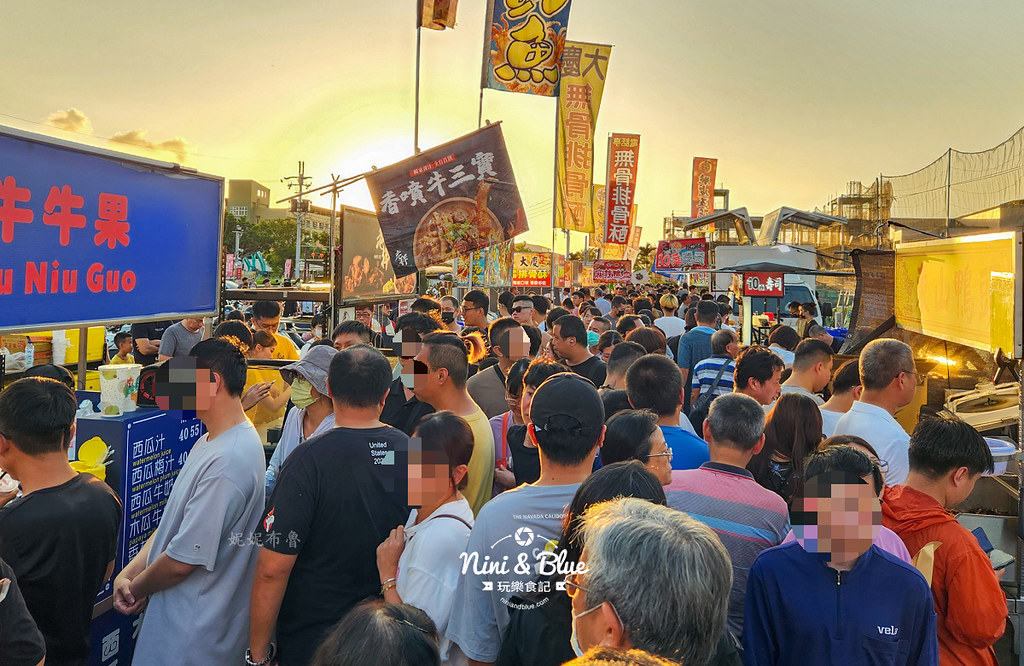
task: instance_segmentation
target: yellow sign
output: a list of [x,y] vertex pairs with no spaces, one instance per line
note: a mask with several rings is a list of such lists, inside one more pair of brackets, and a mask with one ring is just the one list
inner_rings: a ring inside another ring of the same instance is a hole
[[559,91],[558,120],[556,133],[557,151],[557,182],[555,200],[555,226],[562,229],[589,233],[595,231],[592,201],[594,140],[594,131],[601,101],[610,54],[611,46],[566,41],[562,55],[561,68],[562,79]]
[[1022,241],[1020,232],[1005,232],[897,245],[895,269],[895,314],[898,325],[905,329],[972,347],[992,351],[1000,348],[1006,354],[1021,359],[1021,307]]

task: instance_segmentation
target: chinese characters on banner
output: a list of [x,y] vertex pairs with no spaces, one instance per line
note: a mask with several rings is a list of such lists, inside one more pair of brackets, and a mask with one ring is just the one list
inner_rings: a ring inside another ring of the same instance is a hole
[[714,190],[717,167],[717,158],[709,158],[695,157],[693,161],[691,209],[691,218],[697,218],[714,213]]
[[629,240],[629,225],[632,208],[635,196],[640,139],[639,135],[621,134],[613,134],[609,136],[608,149],[608,173],[607,177],[605,231],[605,245],[626,245]]
[[677,240],[663,240],[659,242],[654,263],[654,271],[680,271],[694,267],[707,267],[707,241],[703,239],[679,239]]
[[594,132],[602,96],[611,47],[580,42],[566,42],[562,58],[562,81],[559,94],[558,121],[556,132],[557,152],[555,206],[555,227],[572,231],[591,233],[595,228],[592,201]]
[[584,264],[581,271],[580,284],[581,287],[593,287],[597,284],[594,280],[594,268],[593,264]]
[[760,297],[780,297],[784,296],[783,273],[743,273],[743,296]]
[[604,240],[604,226],[603,221],[605,218],[606,186],[595,184],[592,190],[592,211],[595,221],[593,232],[589,235],[589,246],[593,248],[601,249],[605,247]]
[[485,282],[488,287],[505,287],[509,284],[512,261],[513,247],[514,242],[510,240],[504,243],[490,247],[487,261]]
[[480,287],[485,286],[485,274],[489,248],[482,249],[472,252],[472,260],[470,266],[470,287]]
[[[634,224],[630,227],[630,233],[629,240],[624,252],[624,256],[631,264],[635,262],[639,254],[640,243],[642,228]],[[636,206],[634,204],[634,214],[633,218],[635,221]]]
[[231,279],[234,273],[234,263],[235,255],[230,253],[225,255],[225,278]]
[[[220,234],[222,223],[223,179],[175,173],[135,157],[92,153],[90,147],[69,148],[44,137],[0,129],[0,330],[50,326],[66,329],[80,322],[119,323],[164,314],[166,318],[216,313],[222,261]],[[187,274],[188,280],[174,279]]]
[[514,252],[513,259],[511,285],[515,287],[551,287],[551,253],[530,253]]
[[394,165],[374,171],[366,180],[376,207],[381,229],[396,277],[402,277],[456,256],[508,240],[528,229],[526,217],[500,127],[494,124]]
[[638,248],[639,240],[639,235],[636,235],[636,229],[635,222],[637,218],[638,207],[635,203],[632,208],[629,220],[629,240],[626,245],[618,244],[604,244],[601,256],[604,259],[619,259],[628,258],[628,251],[632,248]]
[[491,19],[484,38],[485,50],[483,58],[481,88],[485,88],[552,97],[558,95],[560,79],[559,64],[562,56],[570,10],[570,0],[489,0],[488,15]]
[[593,280],[596,284],[619,283],[630,283],[632,274],[632,265],[630,261],[624,259],[622,260],[598,260],[594,262],[593,269]]

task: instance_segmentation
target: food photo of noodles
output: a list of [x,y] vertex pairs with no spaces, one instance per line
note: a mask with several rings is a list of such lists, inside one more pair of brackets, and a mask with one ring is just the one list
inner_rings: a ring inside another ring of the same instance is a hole
[[453,197],[442,201],[434,206],[421,218],[414,235],[413,255],[416,266],[428,266],[454,255],[462,255],[480,247],[502,242],[508,238],[505,229],[497,217],[487,206],[488,197],[494,180],[481,180],[478,185],[478,191],[474,200],[464,197]]

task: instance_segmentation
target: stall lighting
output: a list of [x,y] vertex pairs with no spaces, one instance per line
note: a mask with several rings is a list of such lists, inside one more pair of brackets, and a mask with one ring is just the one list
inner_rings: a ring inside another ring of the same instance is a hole
[[928,356],[928,360],[934,361],[935,363],[943,365],[952,367],[958,364],[956,360],[950,359],[940,356]]

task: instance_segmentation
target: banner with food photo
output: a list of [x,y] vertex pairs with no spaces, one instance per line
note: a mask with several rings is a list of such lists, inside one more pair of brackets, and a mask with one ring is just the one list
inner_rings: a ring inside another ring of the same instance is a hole
[[513,92],[552,97],[558,95],[560,80],[560,63],[563,54],[571,5],[571,0],[489,0],[487,7],[488,21],[484,41],[481,87]]
[[470,288],[470,268],[471,260],[469,255],[463,255],[453,259],[453,269],[456,286],[462,288]]
[[492,124],[460,138],[426,151],[392,166],[376,170],[366,177],[395,273],[400,277],[490,245],[504,242],[528,230],[527,220],[499,123]]
[[373,212],[346,206],[341,210],[341,256],[336,265],[337,277],[335,282],[338,293],[338,301],[342,303],[357,301],[378,299],[385,296],[398,296],[416,293],[416,277],[415,272],[398,277],[392,267],[388,249],[385,244],[378,218]]
[[653,267],[654,271],[678,272],[695,267],[707,267],[708,245],[706,239],[675,239],[659,241]]
[[481,250],[477,250],[472,253],[472,260],[470,270],[470,283],[471,287],[480,287],[485,286],[485,276],[489,250],[485,248]]

